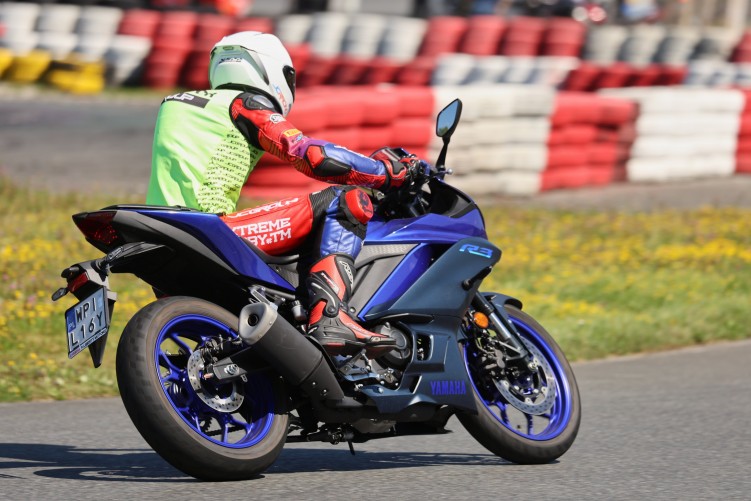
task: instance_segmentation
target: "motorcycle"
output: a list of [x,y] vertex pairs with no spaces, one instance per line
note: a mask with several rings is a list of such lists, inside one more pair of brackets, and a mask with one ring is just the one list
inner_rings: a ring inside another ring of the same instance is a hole
[[88,347],[95,368],[101,364],[116,298],[108,283],[111,273],[132,273],[153,287],[158,298],[131,317],[119,341],[116,358],[117,379],[122,401],[136,428],[153,449],[174,467],[195,478],[212,481],[249,479],[272,466],[286,442],[312,441],[355,444],[378,438],[442,432],[453,414],[476,440],[495,455],[522,464],[548,463],[564,454],[574,442],[580,424],[581,402],[573,371],[551,334],[523,310],[521,300],[500,293],[480,291],[480,285],[501,258],[501,250],[488,240],[481,211],[471,198],[445,182],[447,148],[461,116],[462,102],[456,99],[437,115],[436,133],[444,143],[436,163],[396,190],[380,195],[360,254],[349,312],[371,331],[390,334],[398,344],[388,353],[369,357],[365,349],[350,356],[329,356],[305,330],[307,315],[301,278],[312,260],[305,254],[270,256],[236,234],[216,215],[179,207],[117,205],[72,216],[87,241],[104,253],[103,257],[75,264],[61,272],[68,283],[52,295],[55,301],[70,292],[80,301],[66,311],[68,351],[71,358]]

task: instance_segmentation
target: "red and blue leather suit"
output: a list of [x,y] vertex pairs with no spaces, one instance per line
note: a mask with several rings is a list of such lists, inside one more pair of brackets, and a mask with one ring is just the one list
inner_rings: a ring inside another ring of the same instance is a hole
[[394,348],[395,340],[389,336],[368,331],[355,322],[348,312],[347,302],[351,295],[355,272],[354,259],[361,250],[367,225],[374,212],[369,196],[359,186],[384,190],[401,185],[410,171],[408,167],[415,157],[400,159],[385,149],[367,157],[332,143],[307,137],[276,111],[265,96],[247,93],[235,97],[230,109],[232,120],[250,144],[289,162],[299,171],[312,178],[338,185],[306,196],[295,197],[224,216],[224,221],[239,235],[248,239],[268,254],[282,254],[302,245],[314,231],[320,237],[319,258],[311,267],[306,283],[310,299],[308,331],[331,355],[356,353],[364,348],[371,357]]
[[365,156],[329,142],[308,137],[275,110],[270,100],[259,94],[243,93],[235,98],[230,110],[233,121],[249,143],[290,163],[297,170],[314,179],[338,185],[306,196],[294,197],[258,207],[223,216],[224,221],[239,235],[250,240],[262,250],[273,255],[285,254],[300,246],[314,230],[320,230],[320,257],[338,253],[355,257],[360,251],[368,222],[372,216],[373,209],[369,196],[356,186],[375,188],[383,190],[399,185],[404,181],[407,169],[390,161],[384,156],[382,160]]

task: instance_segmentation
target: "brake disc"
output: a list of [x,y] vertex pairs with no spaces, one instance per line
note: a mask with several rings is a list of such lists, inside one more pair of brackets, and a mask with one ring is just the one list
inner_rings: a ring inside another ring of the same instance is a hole
[[201,376],[205,368],[204,361],[200,350],[195,350],[191,355],[188,361],[187,370],[190,383],[199,398],[207,405],[211,408],[218,411],[227,413],[236,411],[242,404],[244,400],[244,396],[240,391],[240,386],[241,382],[237,381],[225,383],[221,386],[222,390],[232,388],[227,396],[222,396],[218,394],[217,389],[205,385]]
[[523,338],[522,342],[532,355],[532,360],[529,364],[530,375],[533,380],[533,385],[522,387],[515,385],[506,379],[493,379],[494,384],[509,404],[527,414],[534,415],[542,415],[549,411],[554,405],[557,393],[557,387],[552,368],[540,350],[529,341]]

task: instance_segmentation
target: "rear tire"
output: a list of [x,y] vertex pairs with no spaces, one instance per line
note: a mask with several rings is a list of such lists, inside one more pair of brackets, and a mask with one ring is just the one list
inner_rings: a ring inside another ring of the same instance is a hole
[[462,424],[477,441],[496,455],[513,462],[523,464],[539,464],[551,462],[565,453],[572,445],[578,432],[581,416],[580,396],[574,374],[562,351],[547,331],[530,316],[514,307],[506,306],[506,312],[527,346],[532,345],[548,364],[543,379],[553,380],[557,393],[550,409],[539,415],[530,414],[528,410],[522,410],[523,403],[508,399],[497,387],[504,382],[498,377],[493,384],[488,384],[487,377],[483,378],[474,361],[473,347],[471,342],[462,347],[478,410],[478,414],[458,413],[457,416]]
[[[251,374],[247,383],[237,382],[214,386],[202,381],[194,359],[189,356],[212,337],[236,337],[237,317],[218,306],[202,300],[186,297],[172,297],[159,300],[146,306],[128,322],[118,346],[116,365],[118,383],[123,403],[134,424],[143,437],[157,453],[176,468],[195,478],[212,481],[238,480],[252,478],[267,469],[280,454],[286,439],[289,417],[285,409],[286,395],[283,383],[277,375],[264,372]],[[199,391],[194,388],[196,384],[202,385]]]

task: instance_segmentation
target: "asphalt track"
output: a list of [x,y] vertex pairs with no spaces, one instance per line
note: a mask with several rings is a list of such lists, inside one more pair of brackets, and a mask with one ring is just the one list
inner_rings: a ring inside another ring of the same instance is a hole
[[[276,464],[259,479],[239,483],[207,484],[185,477],[154,454],[133,428],[118,399],[0,405],[0,499],[130,499],[231,497],[245,499],[347,499],[383,497],[402,499],[554,498],[561,499],[751,499],[751,389],[751,342],[739,342],[644,356],[575,364],[584,406],[580,435],[572,449],[556,463],[540,466],[515,466],[491,455],[463,431],[456,420],[450,421],[448,435],[385,439],[359,445],[353,458],[345,445],[289,444]],[[159,99],[119,97],[108,103],[102,98],[84,99],[0,88],[0,172],[23,184],[59,191],[95,191],[113,195],[113,202],[136,201],[145,192],[153,124]],[[560,192],[529,198],[499,198],[488,202],[553,207],[639,210],[667,207],[684,208],[705,205],[751,206],[751,176],[661,185],[619,185],[607,189]]]
[[345,444],[289,444],[275,464],[262,476],[250,481],[215,484],[199,482],[180,473],[151,451],[132,426],[119,400],[111,399],[13,404],[0,404],[0,499],[220,499],[287,500],[324,499],[452,499],[693,500],[749,500],[751,491],[751,428],[747,425],[751,416],[751,341],[704,346],[671,352],[575,364],[583,402],[583,419],[578,439],[568,453],[550,465],[518,466],[491,455],[471,438],[453,417],[448,426],[452,434],[384,439],[356,445],[356,456],[351,456]]

